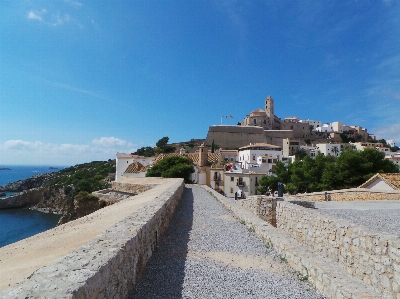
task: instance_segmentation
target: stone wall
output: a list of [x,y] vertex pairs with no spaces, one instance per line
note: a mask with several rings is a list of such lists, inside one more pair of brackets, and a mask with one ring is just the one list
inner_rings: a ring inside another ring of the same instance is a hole
[[83,246],[71,252],[66,256],[57,260],[53,264],[38,269],[17,286],[0,292],[0,298],[80,298],[126,298],[144,269],[147,262],[155,248],[160,237],[166,229],[184,190],[184,184],[182,179],[168,179],[174,181],[163,193],[152,193],[157,195],[154,199],[132,214],[101,233],[95,238],[89,241]]
[[252,212],[263,220],[267,222],[276,227],[276,206],[278,201],[283,201],[283,198],[271,197],[263,195],[258,195],[254,196],[249,196],[248,199],[242,199],[237,201],[238,205],[239,204],[248,210]]
[[[351,189],[347,189],[331,191],[327,191],[328,197],[328,201],[355,201],[378,200],[400,200],[400,191],[379,191],[362,188],[355,188]],[[313,192],[315,193],[298,194],[291,197],[298,199],[298,200],[319,202],[325,201],[325,192]]]
[[335,263],[338,263],[352,275],[362,280],[378,290],[389,298],[399,298],[400,288],[400,239],[399,237],[375,231],[369,229],[349,222],[341,219],[337,219],[320,213],[315,210],[305,208],[286,202],[278,202],[277,207],[277,227],[285,231],[301,243],[306,245],[311,250],[315,250]]
[[[206,186],[201,186],[208,191],[247,226],[249,230],[254,231],[259,237],[263,239],[267,247],[273,246],[280,255],[282,262],[287,262],[300,276],[309,281],[322,293],[328,298],[335,299],[352,299],[359,298],[382,299],[382,295],[372,287],[359,279],[351,275],[336,263],[334,263],[329,259],[318,254],[314,250],[309,248],[292,237],[286,232],[274,227],[261,219],[252,212],[240,205],[239,201],[227,198]],[[282,203],[278,202],[278,206]]]

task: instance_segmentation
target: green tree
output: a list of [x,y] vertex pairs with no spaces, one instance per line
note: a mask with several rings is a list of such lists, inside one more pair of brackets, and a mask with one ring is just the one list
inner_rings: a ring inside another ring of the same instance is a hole
[[161,139],[157,141],[156,145],[158,148],[162,148],[166,146],[168,144],[169,138],[170,137],[165,137],[161,138]]
[[340,188],[352,188],[360,185],[377,173],[394,173],[399,172],[399,167],[395,164],[388,160],[384,159],[385,154],[373,148],[367,148],[362,151],[350,150],[343,151],[337,159],[336,166],[336,170],[339,181],[341,184]]
[[172,157],[167,157],[163,159],[149,169],[146,174],[147,177],[153,177],[176,178],[184,178],[186,184],[191,182],[190,178],[191,174],[195,171],[193,165],[189,159],[185,157],[179,156],[170,156]]
[[155,151],[152,147],[148,146],[147,147],[143,147],[139,149],[138,149],[136,153],[141,156],[148,157],[155,156]]
[[171,153],[175,151],[175,147],[170,145],[168,145],[169,137],[164,137],[159,140],[158,140],[156,144],[157,148],[156,152],[159,153]]
[[[279,182],[286,184],[290,181],[290,177],[289,168],[283,163],[279,161],[278,161],[272,171],[272,175],[267,176],[263,176],[258,182],[259,183],[259,187],[257,187],[257,191],[261,193],[261,194],[265,194],[269,190],[273,192],[277,191],[278,183]],[[289,166],[291,165],[289,162]]]
[[297,149],[294,154],[296,158],[296,160],[301,159],[302,159],[307,156],[307,152],[303,149]]

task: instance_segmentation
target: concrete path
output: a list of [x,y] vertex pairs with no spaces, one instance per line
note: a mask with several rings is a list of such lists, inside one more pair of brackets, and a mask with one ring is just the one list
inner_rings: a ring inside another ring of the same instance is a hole
[[299,298],[325,298],[287,266],[285,259],[278,256],[273,248],[267,248],[263,242],[254,233],[241,223],[225,208],[203,188],[193,186],[187,188],[168,229],[161,240],[157,249],[151,257],[141,278],[138,282],[130,298]]

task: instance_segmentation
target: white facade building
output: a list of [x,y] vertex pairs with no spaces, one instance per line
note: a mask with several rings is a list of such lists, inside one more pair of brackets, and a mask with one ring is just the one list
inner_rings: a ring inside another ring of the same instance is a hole
[[150,167],[155,162],[155,157],[146,157],[130,154],[121,153],[117,153],[116,158],[116,181],[122,177],[144,177],[146,172],[145,168],[146,169]]
[[339,156],[340,154],[344,149],[344,144],[342,144],[336,143],[338,144],[330,143],[318,143],[320,144],[316,144],[316,148],[318,151],[319,152],[326,156]]
[[282,147],[265,143],[256,143],[240,148],[238,154],[239,158],[239,162],[243,170],[251,171],[259,173],[267,173],[271,171],[273,167],[278,161],[282,161],[283,153]]
[[334,123],[323,124],[322,126],[315,128],[316,133],[317,132],[328,133],[343,133],[343,128],[344,126],[342,122],[332,122]]
[[298,122],[302,123],[306,123],[313,126],[314,130],[313,128],[313,131],[317,130],[315,129],[322,126],[322,125],[321,121],[309,120],[301,120]]

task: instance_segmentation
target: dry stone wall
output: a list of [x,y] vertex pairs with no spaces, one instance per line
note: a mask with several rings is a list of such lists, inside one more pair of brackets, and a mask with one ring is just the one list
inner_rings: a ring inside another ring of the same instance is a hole
[[71,252],[66,256],[59,259],[49,266],[38,269],[19,285],[0,293],[0,298],[71,298],[82,299],[86,298],[109,299],[126,298],[144,269],[147,262],[155,248],[160,237],[166,229],[184,190],[184,184],[182,179],[169,179],[175,182],[167,189],[154,199],[132,214],[106,230],[83,246]]
[[310,250],[314,250],[336,263],[338,263],[352,275],[359,278],[373,287],[378,290],[388,298],[400,299],[400,238],[395,236],[374,231],[341,219],[337,219],[320,213],[315,210],[305,208],[286,202],[277,202],[277,227],[285,231],[301,243],[306,245]]

